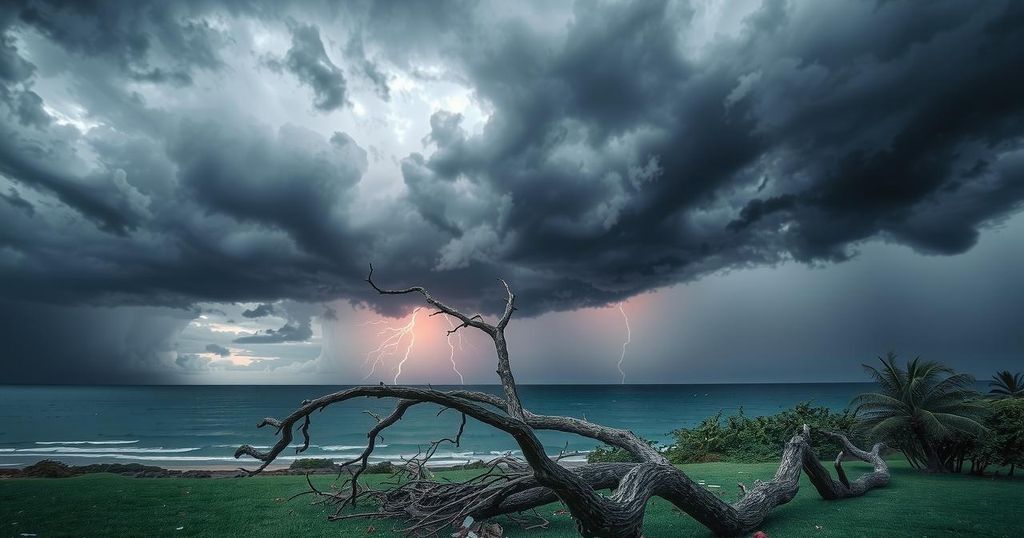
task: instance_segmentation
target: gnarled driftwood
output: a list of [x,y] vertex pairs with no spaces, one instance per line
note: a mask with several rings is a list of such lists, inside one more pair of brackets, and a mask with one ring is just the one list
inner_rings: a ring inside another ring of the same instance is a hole
[[[334,520],[358,517],[399,519],[408,522],[403,531],[413,535],[434,534],[446,526],[458,527],[465,521],[480,521],[500,515],[519,515],[556,500],[564,504],[576,522],[580,535],[600,537],[640,537],[646,504],[651,497],[662,497],[719,535],[735,535],[751,531],[761,524],[772,509],[791,500],[797,493],[802,470],[823,498],[831,500],[857,496],[889,482],[889,471],[877,445],[869,452],[858,449],[842,434],[830,433],[844,448],[835,462],[838,480],[833,479],[810,448],[808,427],[795,434],[784,447],[775,478],[748,488],[741,484],[742,497],[729,504],[668,463],[664,455],[628,430],[611,428],[576,418],[533,414],[522,405],[510,364],[505,329],[515,309],[515,296],[503,279],[507,300],[498,323],[490,324],[479,314],[469,316],[435,299],[421,286],[397,290],[383,289],[374,284],[372,265],[366,282],[382,295],[420,293],[437,314],[452,316],[462,322],[448,334],[470,326],[488,335],[494,343],[504,398],[485,393],[465,390],[443,391],[414,387],[380,385],[355,387],[302,403],[301,407],[284,419],[265,418],[258,426],[273,426],[279,435],[278,442],[265,453],[247,444],[238,448],[234,457],[249,455],[262,463],[252,474],[262,471],[292,443],[294,426],[299,425],[304,444],[296,450],[302,453],[309,445],[310,415],[331,405],[360,397],[396,398],[396,409],[370,429],[366,449],[344,467],[351,470],[343,492],[323,492],[308,484],[319,502],[337,504]],[[403,470],[403,480],[384,490],[363,489],[359,482],[380,433],[401,419],[408,408],[421,403],[431,403],[462,414],[464,427],[466,416],[507,433],[518,443],[526,462],[500,457],[476,478],[460,483],[437,482],[422,469],[441,441],[459,445],[462,427],[454,438],[435,441],[427,452],[412,459]],[[584,436],[627,451],[641,463],[598,463],[569,469],[546,454],[534,431],[553,430]],[[873,464],[874,470],[850,482],[840,463],[846,454]],[[344,511],[366,498],[376,505],[368,511]],[[547,520],[535,514],[526,524],[545,527]],[[613,490],[609,497],[599,492],[607,489]]]

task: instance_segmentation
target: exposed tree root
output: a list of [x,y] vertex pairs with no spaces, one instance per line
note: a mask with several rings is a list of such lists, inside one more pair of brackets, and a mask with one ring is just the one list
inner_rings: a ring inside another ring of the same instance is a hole
[[[645,507],[651,497],[662,497],[719,535],[736,535],[756,529],[774,508],[791,500],[797,493],[802,469],[823,498],[831,500],[857,496],[888,483],[889,471],[876,446],[869,452],[858,449],[842,434],[831,434],[845,447],[835,463],[839,480],[834,480],[810,448],[807,426],[786,443],[775,478],[748,488],[741,484],[741,498],[731,505],[669,464],[663,454],[629,431],[607,427],[571,417],[536,415],[523,408],[509,362],[504,330],[514,310],[514,294],[502,280],[508,298],[502,317],[492,326],[479,315],[468,316],[433,298],[423,287],[386,291],[372,282],[372,265],[367,282],[381,294],[419,293],[437,312],[457,318],[461,322],[451,333],[470,326],[487,334],[494,341],[504,398],[473,391],[449,391],[386,385],[356,387],[304,402],[300,408],[284,419],[265,418],[257,427],[275,426],[280,440],[266,453],[244,444],[234,456],[250,455],[263,463],[252,474],[262,471],[291,444],[297,424],[305,442],[295,452],[300,453],[309,446],[310,415],[331,405],[360,397],[396,398],[396,408],[369,431],[365,451],[344,466],[351,472],[340,491],[321,492],[310,483],[310,493],[321,503],[338,506],[332,519],[365,518],[393,518],[407,523],[401,530],[410,535],[434,535],[447,526],[460,527],[464,521],[480,521],[500,515],[514,515],[526,526],[546,526],[548,521],[538,515],[522,517],[532,509],[558,500],[566,506],[582,536],[640,537]],[[420,403],[431,403],[463,414],[461,426],[453,438],[434,441],[428,450],[407,461],[391,484],[383,490],[364,489],[359,482],[381,432],[401,419],[409,408]],[[459,444],[467,416],[509,434],[518,444],[526,461],[500,457],[478,476],[461,484],[433,481],[425,466],[441,443]],[[591,464],[569,469],[547,455],[535,434],[535,430],[555,430],[583,436],[626,450],[642,463]],[[873,464],[875,469],[850,483],[840,464],[844,453]],[[374,507],[367,511],[344,511],[368,499]],[[613,490],[608,497],[600,490]]]

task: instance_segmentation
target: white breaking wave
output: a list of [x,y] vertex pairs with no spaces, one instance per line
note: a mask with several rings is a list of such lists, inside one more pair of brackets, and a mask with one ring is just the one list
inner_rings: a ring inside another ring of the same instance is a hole
[[[364,445],[326,445],[320,447],[322,450],[331,451],[358,450],[363,450],[367,447]],[[386,448],[389,446],[386,444],[377,444],[374,448]]]
[[[379,455],[375,454],[371,455],[369,459],[382,460],[386,460],[395,462],[399,462],[417,458],[421,459],[425,456],[425,452],[418,455],[414,454],[397,455],[393,454],[383,454]],[[484,455],[479,455],[474,452],[470,451],[468,452],[436,452],[431,459],[432,463],[435,459],[454,458],[472,458],[481,459]]]
[[437,466],[441,466],[464,465],[472,462],[469,460],[447,459],[437,460],[431,459],[429,462],[430,465]]
[[138,443],[138,440],[112,440],[108,441],[48,441],[44,442],[38,441],[34,444],[43,445],[75,445],[80,444],[103,445],[114,445]]
[[[221,444],[211,445],[212,447],[217,448],[230,448],[237,449],[242,443],[237,444]],[[249,445],[253,448],[260,449],[268,449],[272,447],[269,445]],[[293,444],[288,446],[291,448],[298,448],[302,447],[302,444]],[[308,448],[320,448],[320,446],[315,444],[310,444]]]
[[[131,454],[115,453],[106,453],[102,454],[92,453],[54,453],[47,456],[71,458],[100,458],[117,459],[139,461],[166,461],[170,462],[181,461],[235,461],[234,457],[200,456],[152,456]],[[0,457],[29,457],[34,454],[28,453],[13,454],[6,453],[0,455]],[[277,459],[293,459],[295,458],[280,457]]]
[[[209,462],[233,462],[241,464],[259,463],[257,459],[247,456],[236,458],[229,456],[203,456],[199,455],[185,456],[159,455],[144,455],[110,451],[105,453],[85,452],[37,453],[29,452],[9,453],[0,453],[0,457],[13,457],[30,458],[34,456],[44,456],[58,458],[78,458],[124,460],[142,462],[188,463]],[[472,452],[462,453],[439,453],[427,463],[433,467],[440,467],[466,464],[476,461],[491,461],[493,457],[482,456]],[[284,463],[311,457],[324,457],[329,458],[336,464],[345,463],[350,457],[345,455],[327,454],[306,455],[279,455],[275,460]],[[403,462],[403,457],[396,455],[383,455],[381,456],[371,456],[371,460],[379,461],[384,460],[399,464]],[[24,463],[0,463],[0,466],[13,466],[24,465]],[[585,456],[580,459],[567,458],[568,461],[585,461]],[[351,458],[357,457],[353,454]]]
[[161,447],[149,448],[84,448],[65,446],[55,446],[57,447],[33,448],[26,448],[14,450],[20,453],[54,453],[58,452],[69,453],[175,453],[190,452],[200,450],[200,448],[193,447],[183,448],[165,448]]
[[[245,463],[259,462],[255,459],[247,456],[236,458],[230,456],[178,456],[144,455],[117,453],[55,453],[45,455],[60,458],[101,458],[136,461],[181,462],[227,461]],[[308,458],[311,456],[300,455],[296,456],[278,456],[274,461],[291,461]],[[2,453],[0,457],[32,457],[33,453],[22,453],[18,454]],[[339,464],[344,462],[339,460],[334,462]]]

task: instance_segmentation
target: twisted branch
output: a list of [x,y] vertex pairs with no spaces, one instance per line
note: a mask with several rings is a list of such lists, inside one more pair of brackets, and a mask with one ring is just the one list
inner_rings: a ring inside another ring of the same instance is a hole
[[[262,462],[252,475],[264,469],[291,443],[293,427],[301,420],[304,442],[298,453],[309,447],[309,415],[333,404],[360,397],[397,398],[395,410],[370,430],[365,451],[342,466],[350,471],[348,494],[322,492],[310,484],[310,492],[323,501],[338,504],[338,511],[331,519],[395,517],[411,522],[403,531],[410,535],[434,534],[447,525],[457,525],[465,516],[480,520],[503,514],[519,513],[558,500],[568,508],[583,536],[620,537],[640,536],[645,506],[652,496],[664,498],[719,535],[735,535],[757,528],[772,509],[791,500],[797,493],[802,469],[824,499],[839,499],[861,495],[888,482],[890,476],[877,444],[870,453],[856,448],[843,434],[829,434],[843,445],[843,452],[873,464],[874,470],[850,482],[842,468],[841,457],[834,461],[839,479],[834,481],[811,450],[807,425],[786,444],[775,477],[748,489],[740,483],[741,498],[733,504],[727,503],[668,463],[663,455],[631,432],[607,427],[571,417],[536,415],[523,408],[509,364],[504,330],[515,309],[512,289],[501,279],[507,294],[505,310],[496,325],[488,324],[480,315],[468,316],[434,298],[420,285],[399,290],[380,289],[372,280],[372,264],[366,281],[381,294],[421,293],[427,303],[463,322],[459,327],[475,327],[493,339],[505,398],[474,391],[444,391],[402,386],[364,386],[351,388],[302,403],[301,407],[283,420],[265,418],[257,427],[274,426],[281,437],[269,451],[262,452],[247,444],[239,447],[234,456],[248,455]],[[365,490],[359,484],[359,478],[366,469],[378,435],[403,417],[407,409],[420,403],[430,403],[462,413],[460,428],[454,437],[433,442],[421,459],[419,454],[407,462],[415,472],[403,482],[396,476],[396,482],[385,491]],[[462,483],[441,483],[430,479],[424,469],[441,442],[459,444],[467,416],[506,433],[517,442],[525,459],[525,465],[511,458],[496,459],[482,475]],[[534,430],[552,430],[573,433],[627,450],[642,463],[592,464],[569,470],[547,455]],[[364,497],[374,498],[378,505],[377,511],[342,514],[342,510]],[[612,496],[600,495],[599,490],[614,488]]]

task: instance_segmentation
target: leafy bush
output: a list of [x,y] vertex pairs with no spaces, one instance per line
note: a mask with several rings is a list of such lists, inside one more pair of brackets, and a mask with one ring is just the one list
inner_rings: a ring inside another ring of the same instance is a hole
[[675,430],[672,434],[675,438],[675,443],[668,451],[669,460],[674,463],[688,463],[721,461],[744,462],[764,462],[777,461],[786,442],[806,424],[812,429],[811,444],[820,458],[834,458],[840,449],[839,445],[825,435],[824,431],[849,433],[854,423],[854,416],[850,411],[834,412],[826,407],[814,407],[807,401],[774,415],[761,417],[750,417],[744,414],[742,408],[737,415],[729,416],[723,420],[721,412],[704,420],[695,427]]
[[587,454],[587,463],[608,463],[631,462],[637,462],[637,459],[621,448],[608,446],[599,446]]
[[490,467],[489,463],[485,462],[482,460],[475,460],[464,464],[456,465],[449,467],[448,470],[476,470],[485,469]]
[[[853,413],[847,410],[836,413],[825,407],[814,407],[807,401],[772,416],[760,417],[747,417],[741,408],[738,414],[724,419],[721,412],[706,419],[693,428],[682,428],[672,432],[676,442],[665,450],[666,454],[672,463],[699,463],[720,461],[743,462],[770,462],[779,460],[783,446],[806,424],[812,429],[811,444],[820,458],[834,458],[840,449],[839,445],[825,435],[824,431],[849,433],[854,423]],[[587,462],[636,462],[635,458],[627,452],[617,447],[599,446],[588,455]]]
[[290,466],[290,469],[316,469],[331,468],[335,466],[334,462],[330,459],[310,458],[305,458],[294,460]]
[[941,363],[914,358],[901,367],[897,362],[897,356],[891,352],[879,360],[881,367],[863,366],[877,383],[877,391],[861,394],[854,399],[859,430],[871,441],[883,441],[902,452],[913,466],[931,472],[959,472],[973,444],[987,433],[983,421],[988,411],[973,387],[974,376],[957,372]]
[[972,461],[971,472],[981,474],[990,465],[1008,466],[1011,477],[1017,465],[1024,466],[1024,398],[1010,398],[990,402],[991,413],[986,417],[984,422],[988,432],[977,439],[969,453],[969,457]]
[[377,463],[368,465],[364,473],[367,474],[392,474],[398,471],[398,467],[389,461],[384,461]]

